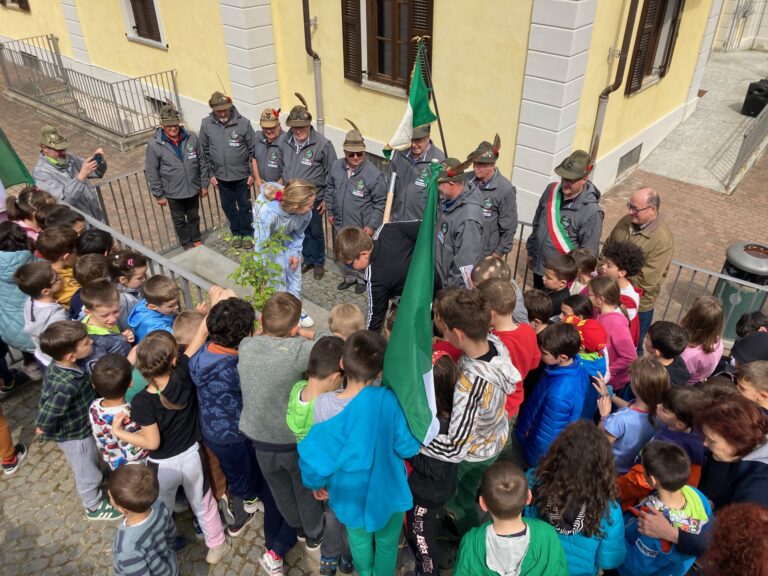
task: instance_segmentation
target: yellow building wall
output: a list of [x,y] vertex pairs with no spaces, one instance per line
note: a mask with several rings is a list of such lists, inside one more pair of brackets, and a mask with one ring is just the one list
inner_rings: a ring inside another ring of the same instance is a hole
[[[470,3],[465,0],[441,0],[434,5],[432,70],[436,96],[443,123],[447,148],[451,156],[463,158],[483,140],[491,141],[497,130],[503,141],[498,167],[507,175],[511,174],[524,75],[532,0],[476,0]],[[326,124],[346,131],[350,128],[343,118],[351,118],[369,138],[386,144],[399,124],[407,103],[406,98],[382,94],[343,78],[341,2],[313,0],[310,15],[318,18],[318,31],[312,35],[313,48],[322,58],[323,95]],[[312,113],[316,113],[312,61],[304,49],[302,4],[298,1],[272,1],[272,10],[281,104],[286,111],[298,102],[293,93],[298,91],[308,100]],[[432,131],[434,141],[440,145],[436,124]]]
[[230,84],[227,63],[227,58],[220,12],[219,3],[207,0],[194,2],[194,10],[189,0],[161,0],[157,3],[162,31],[168,49],[164,50],[126,39],[126,22],[120,0],[77,0],[78,14],[92,64],[131,77],[135,77],[171,69],[176,69],[178,89],[183,96],[207,102],[212,92],[221,89],[220,78],[228,93]]
[[19,39],[48,34],[53,34],[59,38],[59,47],[61,54],[68,57],[72,56],[72,49],[61,5],[60,0],[37,0],[30,2],[31,12],[25,12],[15,9],[0,6],[0,35],[15,39]]
[[[689,0],[685,6],[669,73],[657,83],[629,96],[624,93],[636,36],[642,14],[642,0],[639,7],[623,83],[619,89],[610,96],[598,155],[598,159],[653,124],[685,103],[700,51],[702,39],[713,0]],[[613,83],[618,59],[609,65],[607,61],[609,48],[620,48],[627,19],[630,0],[601,0],[597,8],[576,133],[573,147],[589,150],[595,121],[599,95],[605,87]]]

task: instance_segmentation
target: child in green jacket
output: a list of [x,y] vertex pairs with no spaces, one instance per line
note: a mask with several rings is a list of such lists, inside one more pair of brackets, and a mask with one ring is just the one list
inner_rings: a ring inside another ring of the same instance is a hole
[[522,518],[522,510],[532,500],[525,474],[508,461],[497,461],[484,472],[480,487],[479,506],[491,515],[493,520],[471,530],[462,538],[454,573],[463,576],[503,576],[508,575],[523,576],[568,575],[568,570],[565,555],[556,532],[549,524],[532,518]]

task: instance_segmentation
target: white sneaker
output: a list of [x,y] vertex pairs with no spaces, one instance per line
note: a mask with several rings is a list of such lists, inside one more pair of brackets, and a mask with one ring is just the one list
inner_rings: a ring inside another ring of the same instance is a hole
[[226,541],[222,544],[213,548],[209,548],[206,557],[206,562],[213,565],[218,563],[226,557],[230,552],[232,548],[230,542],[225,540]]
[[259,563],[266,574],[270,576],[281,576],[284,574],[283,567],[283,559],[276,554],[273,550],[267,550],[259,559]]
[[264,506],[262,501],[258,498],[254,498],[253,500],[244,500],[244,509],[246,513],[251,514],[258,512],[264,513]]
[[310,316],[308,314],[305,310],[302,309],[299,324],[300,328],[311,328],[315,323],[314,319]]

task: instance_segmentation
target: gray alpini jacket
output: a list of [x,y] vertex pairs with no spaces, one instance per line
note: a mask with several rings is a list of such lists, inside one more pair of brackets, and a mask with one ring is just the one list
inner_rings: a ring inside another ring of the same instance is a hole
[[233,107],[228,121],[225,126],[218,122],[213,113],[203,119],[199,134],[201,179],[202,188],[208,188],[211,176],[226,182],[242,180],[252,175],[250,161],[254,155],[255,133],[249,120],[243,116]]
[[497,168],[495,173],[487,183],[483,184],[472,174],[468,180],[477,187],[481,196],[484,220],[483,225],[484,236],[483,241],[483,258],[493,253],[504,255],[511,251],[514,238],[517,228],[518,219],[516,197],[516,190],[510,181],[499,173]]
[[440,161],[445,159],[444,153],[430,141],[430,146],[423,158],[415,162],[413,161],[410,150],[404,151],[396,151],[393,155],[391,165],[391,171],[397,173],[392,211],[392,222],[418,220],[422,219],[426,198],[426,183],[429,176],[430,164],[433,159]]
[[180,133],[181,138],[178,150],[169,142],[162,128],[157,128],[153,138],[148,142],[145,160],[145,171],[152,195],[156,198],[182,199],[193,197],[200,193],[201,187],[199,156],[199,143],[196,135],[181,128]]
[[326,199],[334,219],[335,226],[338,230],[343,227],[352,226],[361,228],[366,226],[376,230],[382,223],[387,194],[386,183],[383,174],[371,163],[366,161],[356,168],[350,178],[347,174],[347,164],[346,159],[342,158],[334,162],[326,180]]
[[280,156],[280,141],[286,137],[284,131],[271,143],[268,142],[262,131],[257,131],[255,141],[255,157],[257,162],[260,177],[263,182],[277,182],[282,176],[282,162]]
[[[33,170],[33,174],[37,187],[50,193],[59,200],[103,222],[103,214],[96,190],[87,181],[81,182],[77,177],[85,159],[68,153],[68,163],[66,168],[59,168],[51,163],[41,154]],[[94,177],[93,172],[88,178]]]
[[291,130],[287,133],[280,143],[280,147],[282,162],[282,170],[284,182],[297,178],[308,180],[316,186],[317,190],[316,204],[325,200],[326,177],[337,157],[332,143],[312,127],[310,127],[310,134],[307,140],[302,146],[298,147]]
[[436,246],[435,250],[436,270],[443,287],[465,287],[460,268],[467,266],[474,266],[482,257],[483,235],[483,218],[481,202],[482,200],[476,187],[472,184],[467,183],[463,192],[452,203],[440,202],[436,222]]
[[[604,212],[599,206],[600,192],[592,182],[587,181],[581,193],[576,198],[569,202],[563,202],[560,209],[561,223],[565,229],[568,237],[575,247],[589,248],[598,254],[604,216]],[[544,265],[547,260],[559,253],[551,239],[548,228],[548,195],[546,191],[540,198],[532,225],[532,231],[526,243],[527,254],[533,259],[532,269],[535,274],[543,275]]]

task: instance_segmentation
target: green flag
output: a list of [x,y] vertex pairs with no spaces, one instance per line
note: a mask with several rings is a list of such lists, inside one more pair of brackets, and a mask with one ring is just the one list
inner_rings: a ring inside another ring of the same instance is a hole
[[6,188],[17,184],[26,183],[34,186],[34,180],[10,143],[3,130],[0,128],[0,180]]
[[393,149],[404,149],[410,146],[414,127],[430,124],[438,118],[432,111],[429,104],[429,90],[425,83],[422,71],[422,63],[424,46],[422,42],[418,42],[417,53],[412,75],[407,108],[399,126],[383,151],[385,155],[389,160]]
[[431,308],[434,286],[435,260],[435,226],[438,195],[437,181],[440,173],[440,163],[433,162],[427,185],[428,194],[422,222],[420,226],[409,269],[393,329],[384,357],[383,382],[394,391],[404,411],[411,431],[416,438],[426,445],[438,434],[439,425],[435,416],[436,412],[434,385],[432,375],[432,329]]

